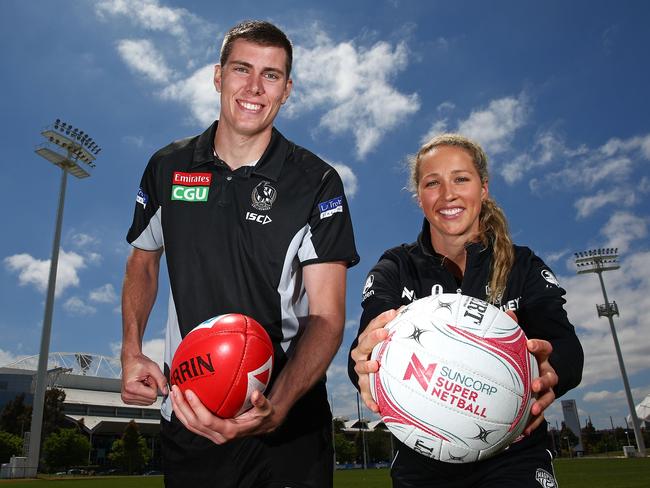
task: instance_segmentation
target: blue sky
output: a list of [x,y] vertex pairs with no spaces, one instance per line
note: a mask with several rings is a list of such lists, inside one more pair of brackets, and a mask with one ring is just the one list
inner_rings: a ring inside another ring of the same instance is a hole
[[[309,1],[225,2],[163,0],[35,1],[4,0],[0,28],[0,53],[3,69],[0,101],[4,203],[0,210],[4,235],[0,242],[0,364],[38,351],[61,171],[33,153],[44,127],[59,117],[88,132],[102,147],[92,178],[68,182],[51,351],[83,351],[113,356],[120,348],[119,294],[128,247],[124,238],[130,223],[139,179],[150,154],[171,140],[199,133],[218,113],[218,99],[212,86],[211,73],[224,31],[243,18],[264,18],[279,24],[295,42],[294,92],[275,125],[288,137],[337,166],[346,184],[361,263],[349,272],[346,335],[329,375],[335,415],[356,414],[355,393],[344,374],[347,349],[355,333],[360,312],[360,295],[366,273],[386,248],[416,239],[422,214],[405,190],[404,162],[430,132],[456,129],[481,141],[491,158],[490,190],[507,212],[515,242],[532,247],[554,270],[568,293],[568,311],[586,350],[584,383],[566,396],[577,400],[583,424],[588,414],[597,426],[623,425],[627,407],[607,321],[596,317],[595,304],[603,302],[596,275],[575,276],[571,253],[592,247],[615,246],[621,251],[621,270],[605,274],[609,297],[617,301],[622,315],[616,321],[636,404],[650,392],[650,292],[648,230],[650,211],[650,72],[647,61],[650,8],[645,2],[562,1],[428,2],[393,0],[318,3]],[[145,352],[161,358],[167,287],[165,279],[145,337]],[[550,422],[561,421],[559,403],[548,411]]]

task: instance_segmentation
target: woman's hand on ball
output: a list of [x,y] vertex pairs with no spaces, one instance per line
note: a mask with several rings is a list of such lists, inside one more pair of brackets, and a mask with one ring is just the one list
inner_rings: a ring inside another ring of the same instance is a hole
[[558,376],[549,361],[550,355],[553,349],[549,341],[538,339],[530,339],[527,342],[528,351],[536,357],[538,363],[539,373],[539,377],[532,380],[532,391],[537,394],[537,398],[531,409],[531,418],[524,432],[525,436],[533,432],[544,420],[544,411],[555,399],[555,394],[553,389],[558,383]]
[[187,390],[183,393],[175,384],[171,390],[171,397],[174,413],[187,429],[211,440],[217,444],[222,444],[239,437],[262,434],[273,431],[282,422],[270,401],[259,390],[252,393],[251,400],[253,407],[237,417],[230,419],[224,419],[216,416],[206,408],[194,392]]
[[398,310],[387,310],[373,319],[359,336],[357,345],[351,352],[351,356],[355,363],[355,371],[358,376],[358,384],[361,396],[364,402],[369,409],[377,414],[379,407],[372,397],[370,389],[370,373],[376,373],[379,369],[379,363],[375,360],[370,360],[371,353],[375,346],[387,338],[389,332],[383,327],[396,316]]

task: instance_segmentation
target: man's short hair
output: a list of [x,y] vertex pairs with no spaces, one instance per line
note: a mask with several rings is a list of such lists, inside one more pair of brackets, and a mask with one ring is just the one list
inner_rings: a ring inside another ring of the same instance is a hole
[[289,78],[292,66],[292,47],[291,43],[284,32],[270,22],[257,20],[248,20],[240,23],[230,29],[225,35],[220,54],[220,63],[222,67],[226,64],[231,53],[233,44],[237,39],[243,39],[264,46],[269,46],[280,47],[284,49],[286,54],[286,77]]

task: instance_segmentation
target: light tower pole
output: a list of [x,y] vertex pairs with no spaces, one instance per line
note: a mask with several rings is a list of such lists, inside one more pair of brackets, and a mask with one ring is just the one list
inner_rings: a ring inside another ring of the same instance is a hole
[[575,253],[575,261],[577,268],[577,274],[594,273],[598,275],[605,303],[601,305],[597,305],[597,312],[599,317],[604,316],[608,318],[621,373],[636,440],[639,455],[645,457],[645,443],[639,425],[624,363],[613,319],[614,315],[618,316],[619,314],[616,301],[609,303],[602,275],[603,271],[615,270],[621,267],[617,261],[618,257],[617,248],[604,248]]
[[78,178],[85,178],[90,176],[89,169],[96,167],[94,162],[101,149],[88,134],[71,125],[56,119],[55,123],[40,133],[47,141],[35,147],[35,153],[62,169],[59,197],[46,300],[34,397],[26,475],[35,476],[37,472],[39,462],[45,391],[47,386],[47,371],[58,261],[66,186],[68,173]]

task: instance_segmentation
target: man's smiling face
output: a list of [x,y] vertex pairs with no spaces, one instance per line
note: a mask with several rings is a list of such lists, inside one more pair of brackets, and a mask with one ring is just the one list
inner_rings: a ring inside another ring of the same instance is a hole
[[293,82],[286,75],[286,52],[282,47],[262,45],[239,38],[233,44],[232,50],[224,66],[219,65],[215,67],[214,83],[221,96],[220,128],[226,129],[236,134],[249,137],[271,130],[273,122],[281,106],[288,99]]

